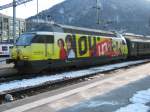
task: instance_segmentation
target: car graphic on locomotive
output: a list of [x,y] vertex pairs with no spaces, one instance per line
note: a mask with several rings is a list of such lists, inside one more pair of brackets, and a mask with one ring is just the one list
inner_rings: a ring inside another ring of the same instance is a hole
[[77,66],[94,65],[109,62],[115,60],[117,60],[126,59],[127,57],[136,56],[150,55],[150,39],[140,36],[132,34],[128,34],[122,35],[117,33],[106,31],[97,30],[77,27],[69,26],[65,26],[64,24],[63,28],[63,32],[59,32],[39,31],[25,33],[20,36],[17,41],[11,52],[11,58],[7,60],[7,64],[12,62],[15,64],[15,68],[19,70],[17,71],[24,72],[39,72],[48,69],[58,68],[62,68],[68,66]]

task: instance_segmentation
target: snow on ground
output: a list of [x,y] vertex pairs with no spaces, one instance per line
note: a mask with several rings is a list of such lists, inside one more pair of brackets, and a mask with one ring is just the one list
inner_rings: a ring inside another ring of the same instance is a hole
[[107,105],[111,105],[116,106],[114,105],[119,105],[119,103],[114,101],[100,101],[96,100],[98,101],[91,100],[93,101],[89,100],[85,103],[86,102],[81,102],[80,105],[74,107],[74,109],[78,108],[76,109],[83,108],[97,108],[101,106]]
[[145,90],[137,92],[134,96],[133,94],[133,97],[128,100],[133,104],[130,104],[125,107],[122,107],[116,111],[114,112],[149,112],[150,111],[150,107],[145,104],[150,103],[150,89],[147,90]]
[[67,72],[59,74],[48,76],[49,75],[44,76],[40,76],[35,78],[29,79],[17,80],[5,83],[1,83],[0,86],[0,93],[1,93],[13,90],[26,88],[27,87],[31,87],[41,85],[46,83],[49,82],[53,83],[53,82],[65,80],[71,78],[75,78],[85,76],[92,74],[93,74],[106,71],[111,70],[118,68],[123,67],[130,65],[146,62],[148,60],[141,60],[139,61],[132,61],[116,64],[100,66],[101,67],[93,67],[86,70],[81,70],[77,71]]
[[148,112],[149,111],[149,107],[145,106],[146,105],[135,103],[137,104],[131,104],[125,107],[121,108],[115,112]]

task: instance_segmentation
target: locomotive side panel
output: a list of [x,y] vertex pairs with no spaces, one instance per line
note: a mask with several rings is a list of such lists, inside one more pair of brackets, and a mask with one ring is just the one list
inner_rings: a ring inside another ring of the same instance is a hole
[[128,50],[127,52],[127,47],[126,43],[124,43],[122,39],[118,38],[111,37],[97,36],[88,35],[74,34],[62,34],[56,33],[55,38],[55,45],[54,43],[55,55],[51,58],[54,59],[58,59],[63,60],[72,59],[85,58],[98,57],[105,56],[111,58],[111,57],[122,56],[127,56]]

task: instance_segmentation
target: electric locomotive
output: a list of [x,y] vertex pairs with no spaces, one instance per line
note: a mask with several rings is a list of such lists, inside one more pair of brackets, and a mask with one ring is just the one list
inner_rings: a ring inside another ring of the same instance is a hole
[[61,68],[71,66],[78,66],[93,65],[100,64],[108,62],[115,60],[126,59],[128,55],[128,48],[126,40],[122,35],[112,32],[98,30],[83,28],[68,26],[63,26],[63,32],[43,31],[37,31],[25,33],[20,36],[17,40],[17,41],[12,50],[11,54],[11,58],[7,60],[7,64],[12,62],[15,64],[15,68],[20,72],[30,72],[28,73],[40,72],[44,70],[50,70],[54,68]]

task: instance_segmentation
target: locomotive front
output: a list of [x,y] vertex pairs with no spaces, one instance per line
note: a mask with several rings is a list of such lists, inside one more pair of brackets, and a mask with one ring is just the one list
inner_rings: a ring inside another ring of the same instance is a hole
[[27,60],[31,60],[31,42],[34,36],[34,34],[24,34],[22,35],[18,38],[16,43],[13,48],[11,52],[11,60],[15,62],[16,61],[18,61],[25,60],[23,61]]
[[35,72],[33,71],[40,72],[38,71],[44,68],[46,60],[50,59],[51,58],[51,54],[50,52],[52,51],[52,47],[51,47],[53,43],[53,35],[52,35],[48,33],[37,32],[35,33],[25,33],[20,36],[17,40],[16,43],[13,48],[11,52],[11,58],[7,60],[7,63],[14,63],[16,69],[17,69],[22,72],[26,73],[30,72],[28,73]]

